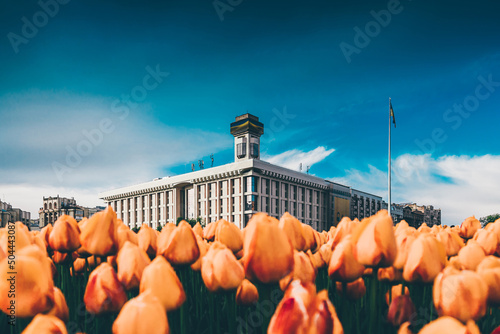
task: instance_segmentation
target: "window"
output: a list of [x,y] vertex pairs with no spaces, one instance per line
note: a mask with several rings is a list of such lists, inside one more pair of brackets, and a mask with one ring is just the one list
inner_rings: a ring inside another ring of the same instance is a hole
[[241,143],[238,143],[237,146],[237,156],[238,158],[242,158],[246,156],[246,138],[242,137],[241,139],[242,139]]
[[258,158],[259,156],[259,145],[256,143],[251,143],[250,146],[250,156],[253,158]]

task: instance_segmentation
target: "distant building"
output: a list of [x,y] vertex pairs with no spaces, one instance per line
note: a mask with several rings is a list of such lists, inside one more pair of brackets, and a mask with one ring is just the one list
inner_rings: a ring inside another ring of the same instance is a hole
[[85,217],[90,217],[95,213],[105,209],[105,207],[101,207],[89,208],[77,205],[75,198],[69,198],[61,197],[58,195],[54,197],[43,197],[43,205],[39,211],[39,226],[42,227],[46,226],[48,224],[53,224],[60,216],[64,214],[73,217],[77,221],[81,221]]
[[391,207],[391,216],[393,220],[394,224],[396,224],[400,222],[400,221],[404,219],[404,215],[403,210],[404,206],[401,206],[403,205],[393,203]]
[[[441,225],[441,209],[436,209],[431,205],[424,205],[420,206],[414,203],[404,203],[402,204],[393,204],[393,208],[395,207],[403,209],[403,219],[411,226],[418,228],[421,224],[425,223],[429,226],[437,225]],[[393,219],[394,221],[394,214]]]
[[326,229],[338,223],[342,217],[351,215],[351,199],[353,192],[360,201],[356,206],[357,210],[373,214],[381,205],[381,197],[357,191],[343,185],[311,175],[268,163],[260,160],[260,138],[264,131],[264,126],[257,117],[250,114],[246,114],[236,117],[229,130],[234,137],[234,162],[224,165],[195,171],[181,175],[154,179],[153,181],[100,193],[99,197],[114,208],[119,218],[131,227],[139,226],[145,223],[155,228],[168,222],[175,222],[178,217],[190,219],[200,218],[207,223],[222,219],[235,223],[240,228],[245,227],[252,215],[257,212],[265,212],[274,217],[279,218],[287,211],[304,223],[318,230]]
[[15,222],[19,221],[28,226],[29,228],[31,217],[31,213],[27,211],[24,211],[18,208],[13,208],[11,204],[4,202],[0,201],[0,227],[4,227],[10,222]]
[[351,219],[357,218],[360,220],[375,214],[383,208],[383,202],[382,197],[354,189],[351,189],[351,207],[350,211]]

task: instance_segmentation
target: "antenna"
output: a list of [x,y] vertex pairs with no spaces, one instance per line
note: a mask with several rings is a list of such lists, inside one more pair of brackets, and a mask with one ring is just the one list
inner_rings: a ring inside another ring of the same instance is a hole
[[302,170],[302,163],[300,163],[299,168],[300,173]]
[[204,161],[202,160],[198,160],[198,162],[200,170],[204,168]]
[[213,152],[210,156],[211,160],[211,167],[213,167],[214,163],[214,155]]
[[195,164],[193,163],[192,162],[191,167],[192,171],[195,171]]
[[307,174],[309,174],[310,166],[307,166],[307,170],[306,168],[307,171]]

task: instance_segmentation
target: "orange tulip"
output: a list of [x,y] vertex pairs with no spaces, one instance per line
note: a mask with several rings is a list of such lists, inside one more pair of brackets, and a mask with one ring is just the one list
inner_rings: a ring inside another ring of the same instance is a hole
[[353,245],[354,243],[353,255],[360,264],[373,267],[386,267],[392,265],[397,255],[397,247],[393,227],[392,219],[386,210],[381,210],[375,215],[369,218],[363,219],[359,227],[353,233]]
[[331,279],[337,281],[352,282],[361,277],[365,269],[365,267],[356,260],[353,255],[353,249],[354,247],[351,236],[346,236],[335,248],[332,253],[329,265],[328,272]]
[[52,224],[48,224],[42,228],[40,232],[40,237],[43,239],[46,246],[47,247],[49,247],[49,237],[51,232],[53,228],[53,226]]
[[499,258],[495,256],[486,256],[478,265],[476,268],[476,271],[479,272],[483,270],[489,269],[498,268],[500,267],[500,258]]
[[204,258],[203,256],[201,270],[202,278],[206,286],[209,291],[226,290],[236,289],[241,283],[245,277],[243,266],[238,261],[232,252],[224,245],[216,241],[210,247]]
[[402,281],[402,271],[397,269],[393,267],[388,267],[386,268],[379,268],[377,275],[379,281],[391,281],[389,282],[398,281]]
[[57,219],[51,232],[49,236],[49,242],[50,248],[56,251],[64,253],[70,253],[76,250],[80,247],[80,242],[79,238],[80,234],[80,230],[76,221],[73,217],[66,215],[62,215]]
[[408,257],[409,252],[412,244],[416,238],[416,237],[409,228],[404,231],[400,231],[395,237],[396,238],[397,250],[397,255],[393,264],[394,267],[398,269],[403,269]]
[[169,237],[165,251],[161,253],[172,265],[189,265],[196,262],[200,254],[197,241],[196,240],[195,235],[190,225],[185,221],[181,221],[177,227],[172,232]]
[[332,247],[332,251],[336,246],[345,236],[350,235],[351,235],[354,230],[359,226],[359,222],[356,218],[353,222],[349,217],[343,217],[337,226],[337,227],[333,236]]
[[398,330],[397,334],[413,334],[413,332],[409,328],[411,324],[410,322],[406,322],[402,324]]
[[196,261],[192,264],[191,265],[191,269],[195,271],[200,271],[203,257],[205,256],[208,251],[209,247],[208,243],[197,234],[195,234],[195,235],[200,253],[200,255]]
[[471,217],[469,217],[463,221],[460,227],[460,236],[465,239],[469,239],[473,237],[477,230],[481,229],[481,223],[473,216]]
[[117,275],[118,279],[122,284],[126,290],[130,290],[134,288],[138,288],[142,275],[143,271],[151,261],[145,251],[127,240],[118,253],[116,261],[118,269]]
[[154,230],[146,224],[142,224],[141,228],[137,234],[138,240],[138,245],[141,249],[145,251],[150,258],[155,258],[157,251],[157,236]]
[[8,297],[11,290],[15,290],[15,315],[22,318],[27,317],[32,317],[39,313],[45,312],[51,309],[54,304],[54,296],[52,274],[49,259],[40,252],[37,246],[32,245],[22,249],[16,254],[15,267],[16,275],[14,277],[8,273],[12,271],[7,258],[0,262],[0,303],[0,307],[3,312],[7,314],[11,314],[11,298]]
[[110,312],[116,312],[120,310],[123,305],[127,300],[127,297],[122,285],[121,285],[113,268],[108,263],[104,262],[92,271],[89,277],[84,296],[84,300],[88,313],[99,314]]
[[463,334],[480,334],[479,328],[477,326],[474,321],[470,320],[465,325],[459,321],[452,317],[447,316],[443,316],[429,323],[422,328],[419,334],[440,334],[444,333]]
[[67,331],[64,322],[52,315],[37,314],[29,324],[24,330],[21,334],[67,334]]
[[244,255],[243,259],[246,276],[251,279],[256,279],[264,283],[277,282],[293,270],[294,261],[293,252],[293,248],[285,232],[279,228],[277,220],[264,213],[258,213],[253,215],[248,224],[244,236]]
[[225,245],[234,253],[240,251],[243,247],[243,236],[241,231],[236,225],[225,220],[221,219],[218,223],[216,230],[215,236],[215,240],[220,242]]
[[281,280],[280,281],[280,286],[282,290],[285,290],[289,283],[293,280],[298,280],[303,282],[307,282],[314,283],[315,281],[317,272],[309,257],[303,252],[299,252],[294,249],[294,268],[292,272]]
[[69,317],[69,310],[66,301],[65,297],[62,292],[61,290],[56,287],[54,287],[54,304],[53,308],[46,314],[55,316],[60,319],[64,322],[66,323],[68,321]]
[[70,264],[73,262],[78,258],[78,254],[76,252],[68,253],[61,253],[57,251],[54,251],[54,253],[52,257],[52,260],[57,264]]
[[492,255],[496,252],[499,241],[497,235],[488,231],[483,229],[479,229],[474,235],[473,240],[475,240],[483,249],[486,255]]
[[[312,250],[307,250],[306,255],[308,256],[314,267],[314,268],[319,269],[325,267],[326,265],[325,261],[323,259],[319,250],[315,253],[314,254],[310,251]],[[322,248],[324,246],[323,244]]]
[[200,237],[203,238],[203,229],[200,223],[198,221],[193,228],[193,232]]
[[209,241],[213,240],[215,237],[216,230],[219,223],[219,221],[214,222],[208,223],[206,227],[203,231],[203,238]]
[[165,253],[168,246],[169,241],[171,233],[176,229],[176,225],[172,223],[167,223],[162,229],[161,231],[157,237],[157,255],[160,255]]
[[310,318],[309,329],[307,334],[321,334],[323,333],[342,334],[344,333],[342,325],[337,316],[336,311],[333,305],[328,298],[328,293],[326,290],[322,290],[317,294],[313,309],[310,313]]
[[302,224],[302,229],[304,237],[305,243],[304,250],[310,249],[314,252],[317,247],[317,241],[315,236],[315,232],[316,232],[311,226],[306,224]]
[[414,305],[409,295],[401,295],[403,296],[398,296],[393,299],[389,307],[387,318],[388,322],[392,324],[395,327],[400,327],[404,323],[412,320],[412,316],[417,313]]
[[311,309],[316,298],[316,290],[314,285],[310,283],[302,283],[296,280],[291,283],[287,289],[283,298],[278,305],[274,314],[269,324],[268,330],[268,334],[277,334],[281,333],[285,334],[300,333],[307,333],[309,326],[309,316],[308,311]]
[[405,286],[404,290],[403,292],[402,284],[398,284],[391,287],[390,289],[385,295],[386,304],[389,306],[391,301],[396,297],[404,295],[409,295],[409,291],[408,287]]
[[477,273],[466,270],[459,273],[440,273],[435,280],[433,290],[433,296],[434,304],[439,315],[451,316],[465,323],[469,320],[477,320],[485,315],[488,289],[487,285]]
[[448,257],[452,256],[457,255],[460,249],[464,247],[464,243],[461,237],[455,232],[449,229],[444,230],[439,232],[436,236],[437,240],[439,241],[444,245],[446,253]]
[[138,234],[134,233],[128,226],[124,224],[121,220],[117,219],[115,223],[116,225],[117,246],[117,250],[121,249],[127,240],[128,241],[138,246],[139,242]]
[[443,246],[432,234],[420,234],[412,244],[409,252],[407,260],[404,266],[403,277],[407,282],[419,281],[427,283],[432,282],[437,275],[446,266],[446,254]]
[[[341,295],[345,295],[348,299],[355,300],[361,299],[366,293],[366,287],[363,279],[362,278],[358,278],[358,279],[352,282],[348,283],[336,282],[336,288],[337,292]],[[346,291],[344,291],[344,284],[346,288]]]
[[330,243],[331,239],[329,242],[321,246],[318,252],[314,254],[318,254],[321,256],[322,260],[325,264],[325,265],[329,265],[331,259],[332,251],[332,247]]
[[115,255],[118,250],[118,239],[116,215],[110,205],[105,210],[94,214],[82,228],[82,232],[80,236],[81,246],[91,254],[101,256]]
[[167,312],[178,308],[183,304],[186,299],[185,291],[175,271],[166,259],[162,256],[158,256],[144,269],[140,285],[140,293],[150,290],[152,294],[158,298]]
[[303,234],[302,223],[297,219],[291,215],[287,212],[284,213],[279,222],[279,227],[285,232],[291,243],[294,248],[299,251],[305,250],[305,245],[306,241]]
[[133,334],[137,333],[158,334],[166,334],[170,333],[166,313],[163,306],[156,296],[149,291],[147,291],[132,299],[124,305],[114,323],[112,329],[113,334]]
[[257,289],[256,286],[252,284],[249,280],[245,279],[241,282],[241,284],[238,288],[236,295],[236,303],[239,305],[250,305],[254,304],[258,301],[259,297],[259,294]]
[[486,284],[488,288],[487,300],[490,305],[496,306],[500,305],[500,267],[489,269],[483,269],[477,272],[479,275]]
[[462,269],[472,270],[476,270],[476,269],[479,264],[486,256],[483,249],[477,242],[473,241],[469,241],[466,246],[461,249],[458,254],[458,259],[462,266]]

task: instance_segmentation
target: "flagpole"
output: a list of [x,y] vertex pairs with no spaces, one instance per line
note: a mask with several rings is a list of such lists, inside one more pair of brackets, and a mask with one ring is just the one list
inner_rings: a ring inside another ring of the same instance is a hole
[[391,214],[391,125],[391,98],[389,98],[389,130],[388,151],[388,210],[390,216]]

